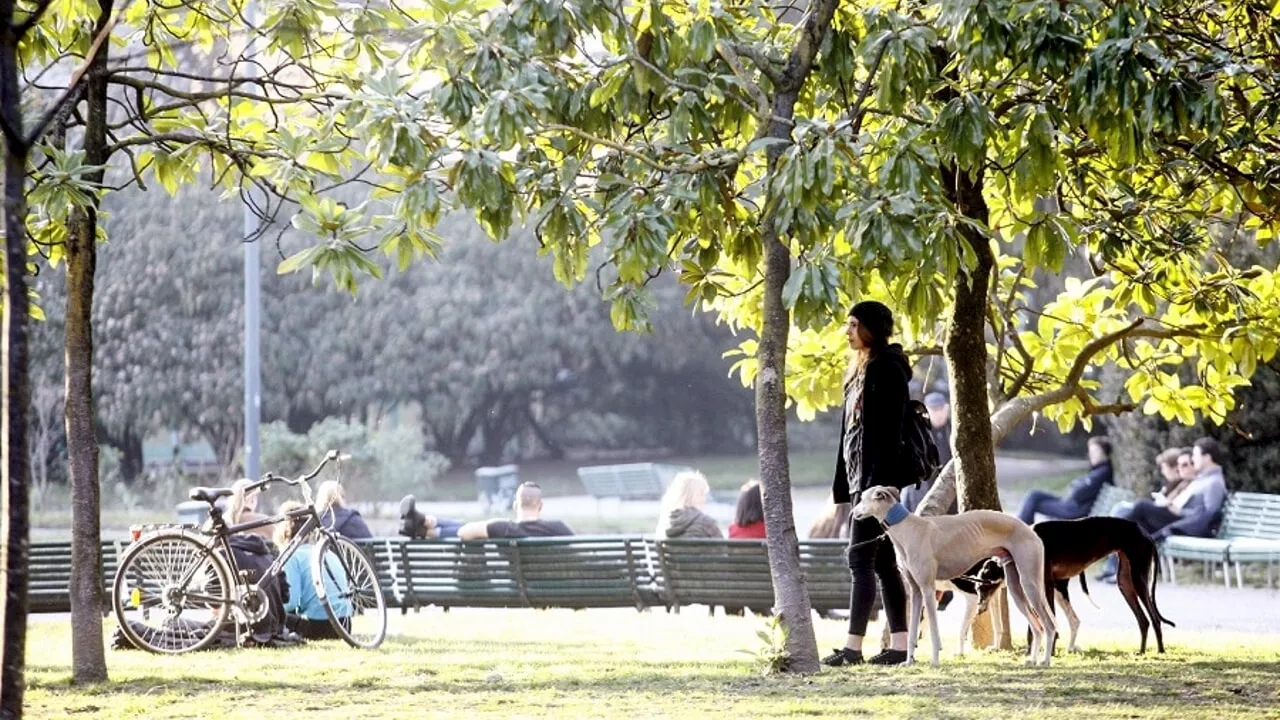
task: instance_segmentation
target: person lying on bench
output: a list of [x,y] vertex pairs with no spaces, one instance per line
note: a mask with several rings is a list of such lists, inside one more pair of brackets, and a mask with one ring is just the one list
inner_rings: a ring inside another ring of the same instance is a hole
[[398,534],[412,538],[432,539],[445,538],[457,538],[459,529],[466,523],[460,520],[441,518],[431,515],[426,515],[416,509],[416,498],[412,495],[406,495],[400,502],[400,515],[401,521]]
[[1018,515],[1027,524],[1033,523],[1037,512],[1052,519],[1070,520],[1086,517],[1103,486],[1113,484],[1113,473],[1111,464],[1112,446],[1109,440],[1103,437],[1091,437],[1088,442],[1088,453],[1091,467],[1088,473],[1071,481],[1066,498],[1060,498],[1046,491],[1035,489],[1030,491],[1023,503]]
[[478,539],[568,536],[574,535],[573,531],[564,523],[560,521],[540,519],[543,507],[541,487],[534,482],[524,482],[517,488],[513,505],[516,512],[516,522],[501,519],[471,522],[464,525],[457,531],[460,540],[474,540]]
[[1224,451],[1216,440],[1206,437],[1196,441],[1193,447],[1192,461],[1197,472],[1196,477],[1186,489],[1171,500],[1165,507],[1152,500],[1143,500],[1135,503],[1131,518],[1157,543],[1175,534],[1199,537],[1210,537],[1214,522],[1223,507],[1227,492],[1223,470],[1220,464],[1224,457]]

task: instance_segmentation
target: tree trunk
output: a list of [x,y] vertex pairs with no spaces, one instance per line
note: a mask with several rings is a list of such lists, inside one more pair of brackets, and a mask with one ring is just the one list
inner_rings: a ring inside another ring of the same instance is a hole
[[[776,199],[767,196],[759,226],[765,269],[763,284],[762,321],[757,355],[758,369],[755,384],[759,464],[771,574],[775,597],[775,608],[787,632],[788,672],[813,674],[820,669],[809,595],[800,563],[792,502],[789,468],[785,380],[787,347],[791,318],[781,295],[791,272],[791,254],[776,225]],[[795,105],[813,67],[813,61],[830,28],[838,0],[820,0],[813,3],[779,80],[770,106],[771,117],[762,136],[790,141]],[[776,142],[766,149],[767,167],[766,188],[772,187],[772,178],[786,145]]]
[[28,347],[29,300],[26,279],[27,252],[25,186],[28,151],[20,136],[23,132],[17,64],[18,38],[10,28],[13,21],[13,2],[0,3],[0,24],[5,30],[0,41],[0,120],[12,134],[4,138],[4,300],[0,354],[3,365],[0,381],[3,396],[0,429],[0,463],[3,474],[0,490],[3,508],[0,566],[4,573],[3,608],[4,637],[0,649],[0,718],[21,718],[23,709],[25,650],[28,605],[29,505],[29,473],[27,441],[29,396]]
[[[78,684],[107,681],[103,636],[103,585],[102,580],[98,451],[94,423],[92,376],[93,355],[92,310],[96,266],[97,208],[93,206],[74,212],[67,238],[67,309],[65,321],[66,422],[72,506],[72,567],[70,588],[72,636],[72,682]],[[85,81],[86,120],[84,146],[86,163],[101,167],[107,163],[107,83],[106,70],[110,43],[106,41],[92,59]],[[113,0],[99,0],[100,14],[93,36],[100,35],[111,18]],[[100,168],[86,175],[86,181],[102,183],[104,173]]]

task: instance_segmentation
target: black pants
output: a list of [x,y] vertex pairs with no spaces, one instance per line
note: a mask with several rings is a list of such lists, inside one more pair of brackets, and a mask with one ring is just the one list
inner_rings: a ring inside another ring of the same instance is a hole
[[288,615],[286,619],[286,627],[304,638],[308,640],[332,640],[342,639],[328,620],[313,620],[297,615]]
[[1153,535],[1160,530],[1178,520],[1180,516],[1172,512],[1166,507],[1159,506],[1149,500],[1140,500],[1133,505],[1131,517],[1147,535]]
[[849,635],[864,636],[874,602],[878,578],[883,605],[891,632],[903,632],[907,630],[906,613],[906,594],[893,546],[887,538],[881,541],[862,545],[857,545],[883,535],[884,531],[879,521],[874,518],[867,518],[861,521],[853,520],[848,557],[852,578]]

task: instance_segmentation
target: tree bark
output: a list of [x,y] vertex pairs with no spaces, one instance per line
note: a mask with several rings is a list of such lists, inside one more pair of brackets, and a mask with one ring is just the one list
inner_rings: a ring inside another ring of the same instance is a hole
[[[765,269],[763,284],[763,314],[757,355],[758,369],[755,384],[759,463],[771,573],[775,596],[775,608],[787,632],[788,672],[813,673],[820,669],[811,611],[811,603],[800,562],[792,502],[788,450],[785,378],[787,346],[791,319],[781,294],[791,272],[791,254],[776,226],[776,199],[767,197],[759,226]],[[771,117],[762,136],[790,140],[796,101],[812,70],[814,59],[830,28],[837,0],[820,0],[812,4],[770,103]],[[766,149],[768,173],[767,187],[772,187],[771,179],[786,145],[777,142]]]
[[[100,519],[100,492],[98,472],[98,452],[94,423],[92,376],[93,354],[92,310],[96,266],[97,208],[92,206],[74,212],[67,240],[67,309],[65,321],[66,419],[69,470],[72,500],[72,567],[70,588],[72,637],[72,683],[79,684],[107,681],[102,619],[103,596]],[[90,63],[85,86],[86,122],[83,142],[86,163],[100,168],[86,175],[87,181],[101,183],[107,158],[107,65],[110,42],[104,42]],[[102,34],[113,13],[113,0],[98,0],[101,11],[93,36]]]
[[29,396],[29,352],[28,343],[29,301],[26,279],[27,253],[25,181],[29,150],[22,138],[23,131],[17,60],[19,38],[12,28],[14,3],[10,0],[0,2],[0,113],[0,118],[7,130],[4,140],[4,304],[0,347],[2,403],[0,458],[3,476],[0,488],[3,510],[0,567],[4,572],[3,609],[4,636],[0,648],[0,718],[21,718],[23,709],[25,652],[28,607],[29,505],[29,461],[27,443]]

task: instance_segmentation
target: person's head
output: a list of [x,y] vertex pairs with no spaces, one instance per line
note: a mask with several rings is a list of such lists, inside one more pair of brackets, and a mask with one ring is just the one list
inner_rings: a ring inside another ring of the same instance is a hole
[[539,518],[543,507],[542,491],[539,485],[533,482],[524,482],[517,487],[514,498],[513,505],[518,519],[535,520]]
[[1163,451],[1157,457],[1157,463],[1164,480],[1169,483],[1176,481],[1180,479],[1179,465],[1179,459],[1184,452],[1182,448],[1171,448]]
[[939,392],[932,392],[925,395],[923,401],[930,417],[931,425],[935,428],[940,428],[945,426],[949,419],[950,408],[948,400],[946,396]]
[[707,480],[702,473],[695,471],[681,471],[673,478],[663,497],[662,506],[665,512],[685,508],[700,508],[704,505],[710,489]]
[[1177,469],[1179,478],[1185,480],[1190,480],[1194,479],[1197,473],[1193,458],[1193,448],[1180,448],[1177,463]]
[[810,527],[809,538],[813,539],[830,538],[838,538],[842,536],[842,531],[847,524],[851,508],[849,503],[835,503],[832,495],[828,494],[827,502],[821,514]]
[[894,331],[894,321],[892,313],[888,307],[876,301],[863,301],[854,305],[849,312],[847,331],[849,346],[854,350],[873,354],[886,346]]
[[1222,464],[1224,457],[1224,450],[1218,441],[1212,438],[1204,437],[1194,442],[1192,456],[1193,463],[1197,472],[1201,472],[1218,467]]
[[1107,462],[1111,459],[1112,451],[1112,444],[1106,437],[1091,437],[1088,442],[1088,456],[1091,465],[1098,465],[1102,463]]
[[[306,522],[306,516],[290,518],[276,524],[273,533],[273,539],[278,548],[284,549]],[[304,508],[304,504],[297,501],[286,501],[280,505],[278,512],[282,515]]]
[[335,480],[329,480],[322,483],[318,487],[314,505],[318,511],[323,513],[331,508],[335,509],[345,507],[346,502],[345,493],[340,483]]
[[750,480],[742,486],[736,507],[734,523],[740,527],[744,527],[762,521],[764,516],[761,484],[755,480]]
[[256,511],[257,504],[260,493],[259,489],[247,490],[253,481],[245,477],[234,482],[231,487],[232,492],[226,514],[226,521],[233,525],[242,522],[245,515]]

